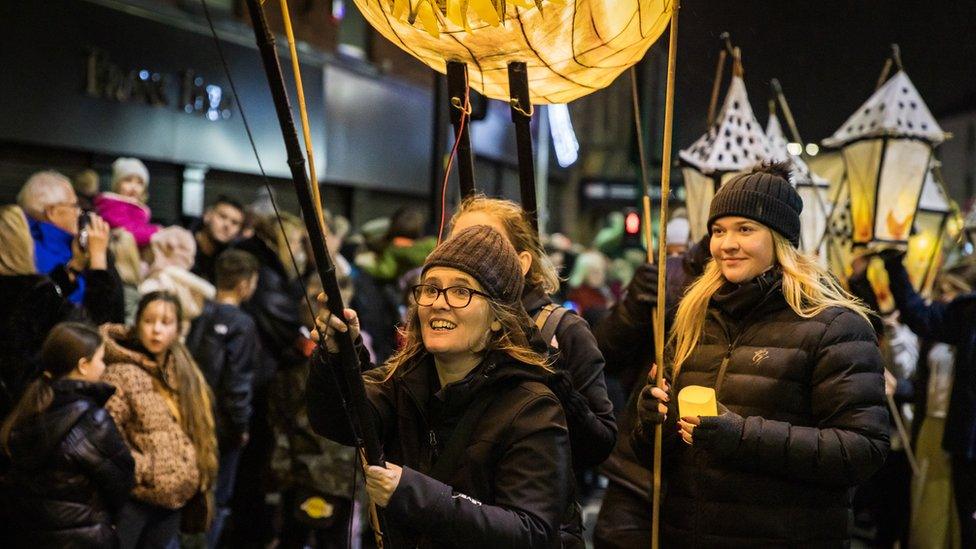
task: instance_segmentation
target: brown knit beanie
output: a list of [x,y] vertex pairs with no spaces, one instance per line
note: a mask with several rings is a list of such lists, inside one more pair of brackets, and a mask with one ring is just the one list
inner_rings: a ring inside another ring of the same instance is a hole
[[757,168],[750,173],[737,176],[722,185],[714,197],[711,205],[707,224],[710,233],[713,221],[722,217],[739,216],[754,220],[778,232],[789,240],[794,246],[798,246],[800,234],[800,213],[803,207],[802,199],[789,181],[789,165],[784,163],[775,163]]
[[522,270],[516,251],[506,238],[490,227],[483,225],[477,225],[463,230],[435,248],[427,258],[423,268],[423,274],[433,267],[447,267],[459,270],[471,276],[480,283],[486,293],[494,300],[507,305],[512,305],[520,300],[524,283]]

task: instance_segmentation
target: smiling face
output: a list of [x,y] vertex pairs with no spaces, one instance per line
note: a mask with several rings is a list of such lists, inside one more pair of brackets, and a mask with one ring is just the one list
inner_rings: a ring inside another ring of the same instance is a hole
[[[489,305],[484,297],[476,294],[472,296],[470,303],[465,308],[453,308],[448,305],[444,294],[440,294],[431,306],[417,306],[423,343],[427,350],[436,356],[456,358],[480,353],[485,347],[490,332],[491,314]],[[440,288],[455,286],[463,286],[481,292],[485,291],[475,279],[459,270],[445,267],[433,267],[426,273],[422,282]]]
[[740,284],[751,280],[767,270],[773,265],[775,256],[772,233],[770,229],[759,223],[743,217],[730,216],[717,219],[713,223],[711,229],[710,251],[712,256],[718,264],[725,279],[736,284]]
[[177,338],[179,327],[179,322],[175,305],[169,302],[161,300],[157,300],[148,303],[137,321],[138,337],[143,346],[151,353],[157,356],[166,351]]

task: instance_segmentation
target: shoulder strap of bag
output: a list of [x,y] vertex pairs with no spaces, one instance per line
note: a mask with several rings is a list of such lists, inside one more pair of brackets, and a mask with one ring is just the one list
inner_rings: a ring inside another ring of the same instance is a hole
[[565,307],[554,303],[550,303],[543,307],[537,314],[534,320],[537,328],[538,328],[544,341],[549,345],[555,336],[556,330],[563,317],[570,310]]

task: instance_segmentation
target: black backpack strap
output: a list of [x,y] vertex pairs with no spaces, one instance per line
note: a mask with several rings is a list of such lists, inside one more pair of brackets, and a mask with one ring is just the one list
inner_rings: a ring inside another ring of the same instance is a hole
[[447,482],[456,469],[460,460],[464,453],[475,427],[490,403],[497,395],[497,391],[492,389],[481,392],[468,407],[456,426],[447,443],[444,450],[439,456],[429,472],[430,476],[442,482]]

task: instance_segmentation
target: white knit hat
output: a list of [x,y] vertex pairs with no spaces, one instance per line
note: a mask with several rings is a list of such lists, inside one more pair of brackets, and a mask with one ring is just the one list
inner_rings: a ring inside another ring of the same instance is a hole
[[136,158],[120,157],[113,162],[112,167],[112,185],[114,189],[118,182],[125,178],[133,175],[141,178],[145,186],[148,186],[150,178],[148,170],[142,161]]
[[688,219],[681,217],[677,217],[670,220],[667,225],[666,244],[671,245],[688,245],[690,238],[690,224]]

